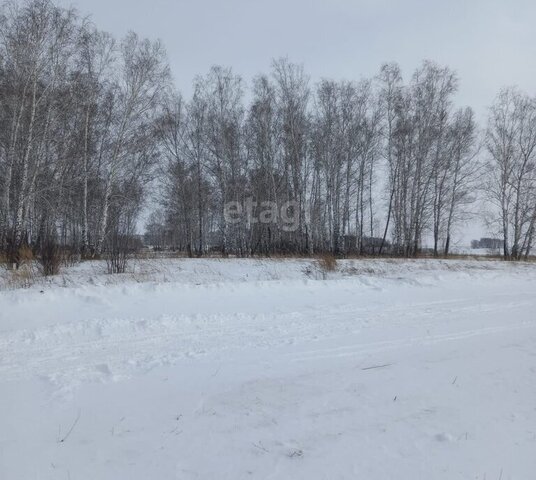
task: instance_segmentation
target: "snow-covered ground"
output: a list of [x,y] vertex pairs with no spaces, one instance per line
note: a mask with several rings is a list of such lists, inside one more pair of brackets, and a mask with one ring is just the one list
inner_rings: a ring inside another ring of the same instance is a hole
[[325,274],[310,260],[154,260],[136,263],[131,274],[108,277],[101,263],[85,263],[71,268],[52,280],[38,280],[28,289],[16,289],[3,271],[0,298],[0,480],[92,479],[233,479],[424,479],[532,479],[536,468],[536,264],[514,264],[491,261],[339,261],[339,271]]

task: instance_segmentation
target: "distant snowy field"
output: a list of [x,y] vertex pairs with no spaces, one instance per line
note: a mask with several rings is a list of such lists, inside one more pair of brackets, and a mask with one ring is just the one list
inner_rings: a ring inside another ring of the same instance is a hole
[[312,260],[187,260],[137,261],[128,275],[106,276],[103,262],[88,262],[68,269],[51,280],[39,280],[28,289],[15,289],[6,272],[0,272],[0,480],[283,479],[361,479],[434,480],[438,479],[529,480],[536,470],[536,264],[488,261],[382,260],[339,261],[337,272],[324,273]]

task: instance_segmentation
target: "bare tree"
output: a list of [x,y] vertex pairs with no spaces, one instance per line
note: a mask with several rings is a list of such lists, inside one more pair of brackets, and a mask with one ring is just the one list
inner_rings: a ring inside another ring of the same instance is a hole
[[505,258],[518,259],[529,254],[533,242],[536,190],[536,101],[515,89],[509,88],[501,91],[491,110],[488,126],[486,142],[490,160],[488,164],[488,191],[490,199],[498,210],[498,217],[503,238],[503,249]]
[[105,236],[114,183],[119,180],[127,167],[130,160],[128,148],[130,142],[135,140],[140,147],[140,142],[136,137],[146,137],[142,132],[147,132],[147,126],[154,121],[156,112],[155,107],[159,102],[169,80],[169,71],[165,61],[165,56],[163,48],[159,42],[151,42],[147,40],[140,40],[136,34],[130,33],[123,42],[120,50],[121,56],[118,82],[113,87],[109,97],[111,104],[114,108],[109,125],[110,150],[103,162],[105,181],[103,200],[95,248],[97,255],[101,251]]
[[306,213],[306,201],[308,193],[308,181],[310,172],[308,132],[310,124],[309,111],[310,94],[309,79],[305,74],[302,66],[291,63],[286,59],[280,59],[272,63],[272,74],[275,83],[276,103],[281,143],[280,154],[281,154],[288,200],[297,203],[298,229],[293,235],[291,248],[297,251],[302,251],[312,253],[313,247],[309,223]]
[[448,170],[447,189],[445,206],[446,210],[445,219],[441,219],[444,223],[444,236],[445,240],[444,249],[445,256],[449,254],[450,250],[453,229],[457,223],[465,221],[468,216],[468,207],[476,201],[477,181],[481,178],[482,168],[477,156],[480,149],[477,140],[476,126],[473,111],[469,108],[458,110],[454,115],[447,134],[448,145],[447,149],[448,161],[447,166]]
[[206,147],[208,155],[206,166],[218,192],[218,201],[220,206],[219,219],[219,227],[221,238],[221,250],[224,255],[228,252],[230,244],[244,254],[244,237],[243,224],[233,225],[234,229],[230,232],[224,215],[226,203],[232,201],[240,202],[244,200],[245,159],[242,134],[244,118],[244,109],[242,103],[243,94],[242,81],[240,77],[233,74],[231,69],[217,66],[212,68],[206,77],[198,79],[197,88],[206,105]]

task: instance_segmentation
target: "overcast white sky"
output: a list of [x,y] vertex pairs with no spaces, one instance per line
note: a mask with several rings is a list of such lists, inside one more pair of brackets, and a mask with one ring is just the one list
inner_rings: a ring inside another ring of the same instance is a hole
[[255,74],[268,71],[272,57],[288,56],[292,61],[303,63],[314,81],[322,77],[354,79],[375,74],[384,61],[398,61],[406,76],[424,59],[431,59],[456,69],[461,79],[459,104],[474,106],[479,118],[484,118],[486,110],[501,86],[515,84],[532,94],[536,93],[536,1],[526,0],[427,0],[390,1],[386,0],[263,0],[162,0],[144,1],[122,0],[61,0],[62,5],[75,5],[82,14],[90,14],[98,27],[120,36],[131,30],[152,38],[161,38],[166,47],[177,86],[186,95],[191,94],[191,81],[196,74],[205,73],[214,63],[230,66],[248,82]]

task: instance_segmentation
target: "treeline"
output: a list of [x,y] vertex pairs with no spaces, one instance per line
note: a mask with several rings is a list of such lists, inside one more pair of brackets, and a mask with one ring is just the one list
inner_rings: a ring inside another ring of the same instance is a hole
[[472,110],[454,105],[459,79],[451,69],[426,61],[405,82],[397,64],[385,64],[374,78],[354,82],[323,80],[313,85],[301,66],[284,59],[274,61],[270,73],[254,78],[250,90],[230,68],[213,67],[207,75],[195,78],[192,98],[185,100],[173,87],[163,46],[131,34],[119,42],[70,10],[57,7],[45,0],[3,5],[0,26],[0,249],[15,263],[22,247],[30,247],[38,254],[60,247],[84,256],[127,254],[147,197],[160,204],[149,220],[146,236],[155,247],[180,249],[191,255],[203,255],[211,251],[241,255],[279,253],[390,254],[415,256],[430,237],[435,255],[448,255],[454,234],[468,219],[480,190],[489,207],[485,218],[492,232],[502,235],[505,257],[518,259],[530,255],[536,226],[536,101],[513,88],[502,91],[493,105],[486,134],[479,131]]
[[21,247],[30,246],[39,252],[60,245],[86,255],[115,250],[134,230],[144,195],[144,188],[159,157],[159,144],[156,140],[154,125],[161,113],[165,93],[169,88],[169,71],[163,47],[159,43],[141,39],[133,32],[120,42],[86,22],[72,10],[62,9],[45,0],[38,0],[19,5],[10,3],[3,6],[0,27],[0,245],[11,261],[17,262]]
[[[150,244],[184,249],[193,255],[201,255],[210,249],[244,255],[281,252],[310,253],[320,252],[414,256],[421,252],[424,240],[431,240],[433,255],[449,255],[454,233],[479,214],[489,231],[503,238],[504,256],[515,259],[530,256],[536,223],[536,100],[512,88],[501,91],[492,107],[487,132],[479,131],[472,109],[454,106],[459,79],[451,69],[425,61],[405,83],[397,64],[384,64],[376,77],[355,82],[323,80],[313,86],[302,67],[283,59],[273,62],[271,73],[256,77],[246,103],[243,81],[228,68],[216,67],[194,81],[194,96],[186,102],[177,94],[166,106],[158,132],[162,146],[161,173],[164,189],[161,210],[152,215],[148,227]],[[241,206],[241,214],[226,219],[225,207],[231,204]],[[486,208],[475,207],[477,197],[484,201]]]
[[[396,64],[385,64],[376,78],[357,82],[323,80],[313,88],[301,67],[284,60],[274,61],[271,74],[258,76],[254,82],[249,105],[245,106],[242,80],[229,69],[214,67],[207,76],[196,78],[192,100],[185,102],[179,97],[166,109],[159,131],[162,143],[165,186],[164,210],[159,219],[153,218],[150,227],[157,238],[186,247],[201,255],[214,242],[221,250],[245,254],[288,251],[304,253],[323,252],[390,253],[415,256],[421,248],[423,236],[432,231],[435,253],[448,253],[452,232],[472,201],[479,170],[476,126],[472,109],[455,109],[453,104],[458,82],[453,71],[425,61],[406,85]],[[244,206],[250,198],[254,206],[234,222],[226,221],[224,207],[232,201]],[[272,202],[276,207],[268,223],[258,220],[265,206],[262,202]],[[280,212],[286,205],[291,205],[292,212]],[[289,215],[292,219],[292,229],[287,224]]]

